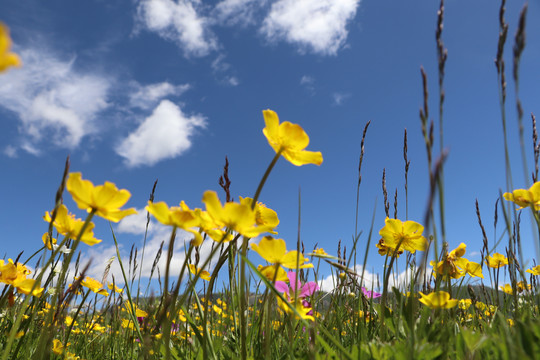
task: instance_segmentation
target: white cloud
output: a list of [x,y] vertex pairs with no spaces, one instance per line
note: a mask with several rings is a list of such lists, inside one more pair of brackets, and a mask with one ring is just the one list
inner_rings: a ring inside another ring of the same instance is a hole
[[[144,209],[136,209],[138,214],[131,215],[124,218],[119,222],[117,228],[117,232],[122,233],[127,233],[140,235],[144,234],[146,230],[147,218],[147,211]],[[148,233],[151,233],[153,230],[154,222],[151,221],[148,226]]]
[[121,156],[125,158],[126,164],[130,167],[134,167],[144,165],[153,165],[158,162],[165,159],[173,158],[180,155],[191,146],[191,138],[196,127],[205,127],[205,118],[200,115],[186,116],[179,107],[168,100],[162,100],[160,104],[156,107],[152,114],[143,121],[138,128],[126,137],[115,150]]
[[231,86],[238,86],[239,84],[239,80],[234,76],[229,76],[225,78],[226,85],[227,84]]
[[223,0],[214,7],[213,16],[218,23],[233,26],[233,25],[246,26],[255,23],[255,12],[260,8],[266,4],[266,0]]
[[279,0],[272,4],[270,12],[265,19],[260,30],[270,41],[284,40],[290,43],[299,45],[301,50],[310,50],[315,53],[326,55],[335,55],[345,42],[348,34],[346,26],[355,16],[360,0]]
[[225,59],[225,55],[221,54],[219,54],[216,58],[216,59],[212,61],[211,65],[212,69],[216,72],[222,72],[226,71],[230,68],[230,64],[224,61]]
[[334,105],[339,106],[343,104],[351,95],[347,93],[341,93],[337,92],[332,94],[333,102]]
[[158,33],[162,38],[176,42],[183,50],[186,56],[193,56],[198,57],[207,55],[218,47],[214,35],[209,28],[209,19],[200,15],[197,11],[197,7],[201,4],[201,0],[141,0],[137,10],[137,20],[141,22],[148,30]]
[[312,76],[304,75],[302,77],[301,76],[300,85],[304,86],[311,94],[314,94],[315,92],[315,88],[314,83],[315,85],[315,80]]
[[17,149],[14,147],[10,145],[9,145],[4,148],[4,154],[9,157],[12,158],[16,158],[17,156]]
[[27,48],[18,51],[25,66],[2,75],[2,80],[0,84],[0,105],[17,114],[20,122],[19,131],[21,135],[21,148],[33,154],[39,154],[41,143],[47,141],[59,147],[72,149],[77,147],[85,136],[97,132],[97,126],[93,123],[98,113],[108,107],[107,99],[110,80],[98,75],[88,74],[77,71],[74,67],[75,57],[66,62],[48,50]]
[[219,82],[228,86],[238,86],[240,82],[236,76],[226,74],[230,71],[231,65],[225,61],[225,54],[219,54],[216,59],[212,61],[211,66],[218,79]]
[[134,84],[135,90],[130,95],[130,105],[133,107],[137,107],[143,109],[148,109],[156,105],[161,100],[167,97],[174,96],[179,96],[190,88],[190,84],[177,85],[173,85],[168,82],[163,82],[159,83],[143,86],[138,84]]
[[300,84],[303,85],[313,85],[315,81],[316,80],[312,77],[307,75],[303,75],[300,81]]

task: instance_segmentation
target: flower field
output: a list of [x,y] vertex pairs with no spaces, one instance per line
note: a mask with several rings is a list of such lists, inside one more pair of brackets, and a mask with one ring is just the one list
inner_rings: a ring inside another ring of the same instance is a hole
[[[259,182],[256,193],[231,199],[227,164],[220,182],[220,191],[209,190],[200,195],[204,208],[195,208],[179,198],[177,206],[153,200],[153,192],[144,211],[171,231],[164,251],[145,255],[155,257],[150,279],[137,277],[137,253],[128,259],[121,257],[117,238],[112,225],[138,212],[129,206],[131,191],[111,182],[96,185],[79,172],[70,172],[68,160],[54,202],[31,226],[43,226],[43,237],[35,241],[35,252],[29,256],[10,254],[0,261],[0,359],[457,359],[540,359],[540,265],[524,263],[520,242],[540,242],[540,182],[538,178],[538,162],[540,151],[534,114],[532,118],[534,169],[530,185],[522,189],[513,187],[509,161],[506,155],[507,183],[500,195],[494,221],[502,231],[499,239],[489,239],[477,204],[478,222],[483,234],[483,246],[473,249],[463,242],[452,250],[444,238],[445,215],[435,203],[444,199],[443,172],[447,151],[434,149],[433,122],[429,116],[426,74],[422,69],[425,102],[419,113],[428,161],[429,188],[426,192],[427,205],[424,219],[399,218],[392,213],[383,177],[383,192],[386,218],[374,218],[368,236],[354,235],[352,242],[331,249],[280,237],[276,230],[280,215],[266,205],[260,194],[278,160],[288,162],[301,171],[303,166],[317,166],[323,164],[323,153],[311,150],[310,138],[301,125],[281,120],[275,110],[262,110],[262,133],[275,153]],[[91,278],[79,255],[103,242],[94,235],[96,217],[111,222],[110,235],[116,247],[122,278],[110,277],[110,262],[101,279]],[[508,30],[501,1],[499,47],[496,58],[501,110],[506,111],[506,83],[503,52]],[[0,72],[13,71],[24,65],[13,51],[8,27],[0,22]],[[379,286],[365,280],[365,270],[350,266],[356,256],[367,258],[368,252],[385,259]],[[191,239],[178,275],[172,273],[174,245],[179,231],[187,232]],[[441,0],[436,37],[439,63],[439,86],[442,91],[446,54],[441,36],[444,8]],[[519,62],[523,46],[526,6],[522,12],[514,46],[514,82],[519,80]],[[320,290],[320,264],[329,265],[335,275],[335,287],[330,293]],[[519,219],[532,215],[535,236],[520,235]],[[361,141],[358,180],[360,189],[364,142],[370,126],[366,123]],[[406,281],[398,285],[392,279],[399,275],[398,268],[408,269]],[[151,293],[134,284],[143,280],[160,289]],[[202,243],[213,243],[209,256],[199,256]],[[404,141],[405,182],[408,168],[406,131]],[[473,250],[481,253],[480,262],[468,261]],[[68,208],[62,199],[70,197],[78,208]],[[167,259],[164,273],[157,264],[160,258]],[[439,111],[442,115],[444,99],[441,95]],[[517,113],[521,125],[524,111]]]

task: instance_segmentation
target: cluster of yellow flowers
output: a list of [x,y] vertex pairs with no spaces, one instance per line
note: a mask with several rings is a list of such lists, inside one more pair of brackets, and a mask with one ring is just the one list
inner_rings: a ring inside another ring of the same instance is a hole
[[444,278],[448,277],[452,279],[458,279],[468,274],[473,277],[478,277],[483,278],[482,270],[480,264],[470,261],[462,256],[466,253],[466,244],[461,243],[457,248],[444,255],[442,261],[437,262],[431,261],[429,265],[433,266],[435,275],[439,274]]
[[67,347],[72,344],[68,343],[64,346],[60,340],[56,339],[53,340],[52,348],[52,352],[57,355],[61,355],[67,360],[80,360],[81,358],[73,353],[67,351]]
[[[275,233],[274,229],[280,223],[276,212],[268,208],[262,202],[255,202],[251,197],[240,198],[240,202],[228,202],[222,205],[215,191],[206,191],[203,195],[202,200],[207,210],[189,208],[183,200],[179,205],[170,207],[164,202],[153,203],[149,201],[146,210],[154,216],[162,224],[179,228],[192,233],[194,237],[192,244],[198,246],[202,244],[203,238],[201,233],[205,233],[213,240],[219,242],[227,242],[234,238],[233,232],[251,239],[264,233]],[[277,154],[281,155],[295,165],[314,164],[322,164],[322,156],[320,152],[312,152],[304,150],[309,142],[309,137],[299,125],[288,122],[279,123],[279,118],[273,110],[263,110],[266,127],[262,130],[270,144]]]

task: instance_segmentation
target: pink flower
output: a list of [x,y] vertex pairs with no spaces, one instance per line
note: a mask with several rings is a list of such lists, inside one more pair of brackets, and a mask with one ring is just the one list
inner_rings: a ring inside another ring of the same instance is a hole
[[[287,275],[290,285],[283,281],[276,281],[274,287],[280,292],[284,294],[289,302],[293,302],[297,298],[302,300],[302,305],[306,308],[311,308],[311,304],[306,300],[303,300],[307,297],[313,295],[314,292],[319,289],[318,285],[312,281],[302,284],[299,280],[297,281],[295,272],[290,271]],[[308,315],[312,315],[312,310],[306,314]]]
[[365,288],[363,287],[361,288],[363,293],[366,298],[377,298],[382,296],[382,294],[373,291],[369,291]]
[[314,292],[319,289],[318,285],[314,281],[306,282],[303,286],[299,280],[297,281],[295,272],[290,271],[287,275],[289,280],[290,286],[285,282],[281,281],[275,281],[275,288],[282,293],[285,293],[289,301],[292,298],[298,297],[300,299],[313,295]]

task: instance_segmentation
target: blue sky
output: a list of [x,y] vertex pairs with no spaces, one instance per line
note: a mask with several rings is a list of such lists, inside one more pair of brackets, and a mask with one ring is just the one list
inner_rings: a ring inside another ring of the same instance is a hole
[[[381,183],[384,168],[391,197],[398,189],[398,218],[405,220],[403,132],[408,129],[409,169],[409,219],[422,223],[428,192],[427,162],[418,113],[422,104],[421,65],[428,74],[430,117],[438,124],[438,98],[435,35],[438,1],[354,0],[158,0],[124,1],[115,0],[77,2],[59,1],[3,2],[0,19],[10,27],[15,51],[20,55],[25,66],[0,74],[0,163],[3,173],[0,195],[5,205],[0,224],[3,231],[2,256],[14,257],[23,249],[27,257],[41,245],[41,237],[47,226],[41,216],[52,207],[67,154],[71,159],[71,171],[78,171],[96,184],[111,181],[133,193],[128,205],[143,210],[155,179],[159,180],[154,200],[176,205],[183,199],[191,207],[204,207],[200,200],[205,190],[219,190],[218,182],[226,155],[229,159],[232,196],[252,196],[274,153],[263,136],[262,109],[274,109],[282,119],[300,124],[310,136],[309,150],[323,152],[324,164],[296,167],[280,159],[259,199],[278,212],[281,222],[277,230],[292,250],[297,239],[298,192],[301,188],[301,238],[309,250],[316,244],[335,255],[339,239],[350,251],[354,234],[356,191],[361,134],[366,122],[371,120],[365,144],[359,211],[360,246],[362,255],[376,203],[374,235],[367,265],[369,272],[382,272],[383,260],[373,247],[385,219]],[[447,238],[451,249],[465,241],[469,260],[479,261],[482,239],[473,204],[478,199],[490,241],[493,245],[493,209],[500,190],[506,191],[501,119],[494,62],[498,36],[498,2],[484,0],[474,1],[446,1],[443,40],[448,52],[445,81],[444,136],[449,155],[445,168]],[[540,14],[538,2],[529,2],[526,45],[521,64],[520,97],[523,105],[527,154],[532,157],[530,113],[537,113],[540,51],[540,24],[531,20]],[[507,114],[515,188],[525,187],[518,144],[511,51],[522,1],[508,3],[506,17],[510,25],[505,51],[508,83]],[[84,251],[85,259],[93,258],[92,270],[98,279],[106,261],[115,254],[108,223],[96,218],[96,235],[104,242]],[[134,243],[140,250],[145,213],[139,215],[115,226],[124,258]],[[147,273],[161,240],[168,240],[167,229],[152,225],[143,270]],[[527,216],[523,216],[523,244],[528,260],[536,253]],[[84,215],[65,194],[67,207],[80,217]],[[329,276],[330,268],[322,266],[318,277]],[[176,248],[176,259],[182,259],[183,247]],[[263,261],[254,253],[251,258],[258,264]],[[496,235],[503,233],[500,221]]]

